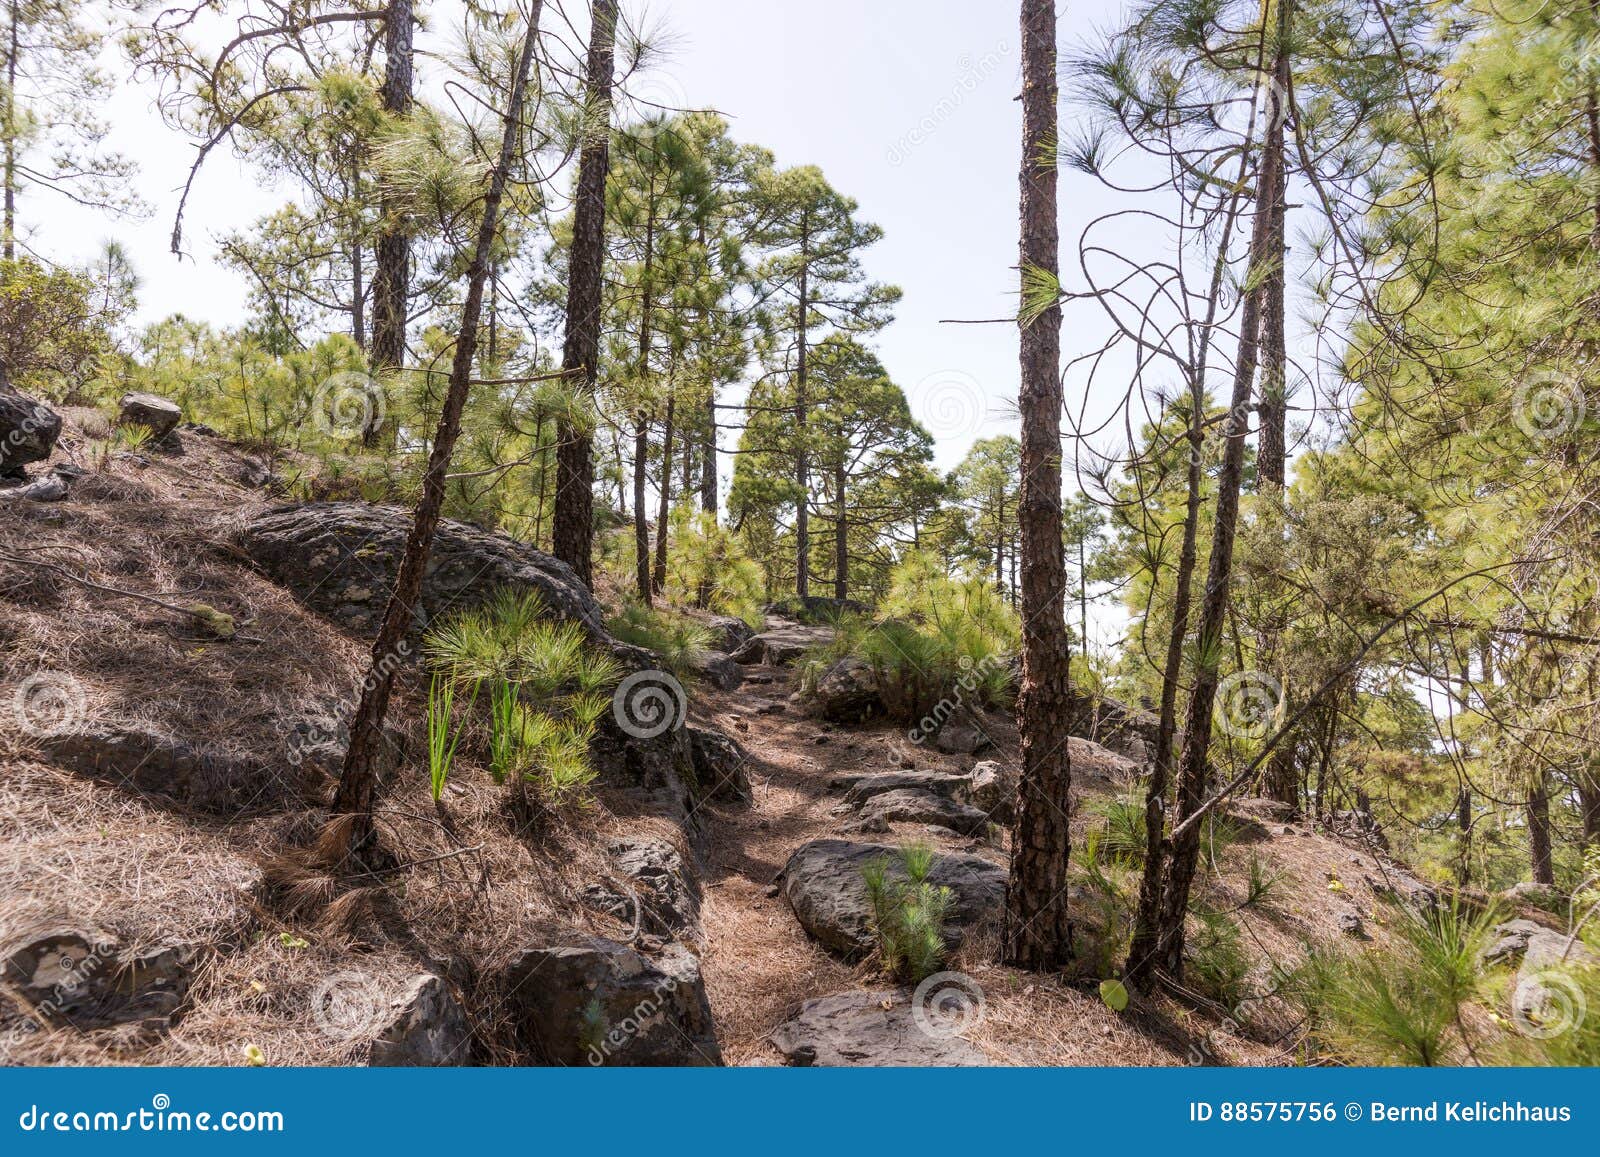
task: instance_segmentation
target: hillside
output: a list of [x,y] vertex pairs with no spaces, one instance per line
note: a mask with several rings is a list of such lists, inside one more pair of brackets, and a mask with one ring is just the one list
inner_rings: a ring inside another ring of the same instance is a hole
[[[726,645],[746,658],[722,688],[695,682],[686,728],[642,739],[607,724],[593,755],[601,776],[588,803],[520,815],[485,773],[482,750],[469,738],[438,807],[429,798],[420,676],[408,665],[390,717],[396,758],[383,786],[378,827],[397,862],[380,873],[325,863],[316,854],[373,608],[383,604],[388,538],[405,514],[343,504],[284,504],[282,491],[297,462],[269,461],[193,426],[142,452],[94,454],[105,435],[93,413],[69,410],[57,457],[81,465],[62,500],[6,499],[0,507],[0,651],[14,710],[4,718],[0,876],[4,1060],[17,1064],[676,1063],[1286,1064],[1295,1062],[1301,1018],[1270,992],[1314,944],[1384,944],[1394,912],[1380,893],[1426,891],[1366,841],[1295,821],[1266,801],[1240,801],[1197,898],[1241,913],[1236,1007],[1159,995],[1114,1013],[1095,987],[1117,964],[1096,954],[1113,903],[1082,883],[1079,973],[1036,977],[993,964],[1007,853],[1005,781],[1017,755],[1014,726],[998,712],[980,716],[986,750],[947,754],[885,722],[827,723],[796,696],[799,648],[826,638],[829,628],[773,619],[753,644],[732,625]],[[859,863],[910,840],[927,841],[953,873],[962,941],[942,970],[961,977],[922,995],[934,1032],[917,1027],[910,990],[885,980],[859,924]],[[458,526],[442,537],[431,616],[511,582],[540,587],[548,605],[640,670],[654,660],[608,637],[587,595],[553,559]],[[1079,737],[1073,741],[1075,847],[1104,825],[1104,809],[1140,784],[1143,762]],[[288,574],[277,561],[291,538],[305,548]],[[1248,896],[1253,877],[1274,881],[1267,897]]]

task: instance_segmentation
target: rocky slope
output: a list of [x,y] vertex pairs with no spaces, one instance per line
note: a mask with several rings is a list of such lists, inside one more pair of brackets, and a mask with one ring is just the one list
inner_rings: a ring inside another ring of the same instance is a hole
[[[852,668],[825,672],[819,702],[800,702],[796,663],[827,629],[774,615],[761,633],[721,620],[719,651],[701,660],[684,725],[650,735],[609,724],[595,746],[601,778],[591,806],[531,818],[510,808],[467,745],[440,806],[428,794],[414,654],[404,657],[378,825],[397,865],[380,875],[325,863],[316,853],[350,708],[405,533],[406,512],[359,503],[287,503],[283,480],[300,464],[270,461],[201,430],[179,427],[137,455],[110,452],[99,415],[69,411],[47,460],[0,496],[0,760],[0,1062],[32,1064],[1059,1064],[1284,1063],[1294,1023],[1268,996],[1212,1013],[1156,999],[1118,1016],[1099,999],[1094,984],[1116,967],[1096,946],[1104,898],[1083,892],[1083,966],[1078,976],[1029,977],[993,964],[1017,746],[1008,720],[964,711],[956,739],[918,745],[873,716],[869,680]],[[1388,861],[1366,832],[1334,837],[1249,800],[1235,811],[1242,836],[1208,867],[1203,894],[1219,907],[1241,900],[1252,860],[1280,879],[1276,901],[1245,919],[1258,986],[1312,943],[1384,936],[1385,895],[1426,903],[1428,890]],[[609,638],[601,607],[560,563],[502,536],[447,523],[422,595],[424,620],[470,604],[502,585],[538,591],[551,613],[578,623],[632,673],[652,669],[654,657]],[[948,973],[914,991],[887,984],[876,966],[860,866],[915,838],[937,850],[936,878],[954,891]],[[1136,710],[1086,710],[1071,745],[1081,844],[1101,802],[1137,787],[1147,720]],[[1547,952],[1536,926],[1508,929],[1507,957]]]

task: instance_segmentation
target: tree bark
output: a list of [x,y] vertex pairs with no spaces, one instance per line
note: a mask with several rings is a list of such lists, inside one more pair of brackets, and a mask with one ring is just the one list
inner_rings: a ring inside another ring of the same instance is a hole
[[350,730],[350,741],[331,809],[333,814],[351,817],[345,852],[360,855],[374,839],[373,805],[379,759],[384,741],[383,730],[396,669],[408,652],[406,638],[413,624],[422,582],[445,497],[447,473],[470,389],[484,289],[502,201],[520,134],[527,80],[536,44],[542,0],[532,0],[528,25],[510,89],[499,156],[489,180],[475,242],[449,383],[425,474],[421,494],[380,630],[371,650],[372,662]]
[[[1253,223],[1246,284],[1257,286],[1244,298],[1230,407],[1224,426],[1225,448],[1218,479],[1211,550],[1198,627],[1196,672],[1185,722],[1183,747],[1178,766],[1175,830],[1204,804],[1209,778],[1209,746],[1230,598],[1230,585],[1252,394],[1259,355],[1262,272],[1272,260],[1272,216],[1269,203],[1258,203]],[[1190,891],[1198,862],[1202,831],[1197,823],[1171,843],[1157,922],[1157,965],[1175,980],[1182,977],[1186,918]],[[1268,150],[1263,155],[1257,197],[1276,187],[1283,152]]]
[[[372,339],[369,360],[375,371],[393,370],[402,367],[405,362],[410,270],[410,238],[403,225],[393,218],[393,204],[381,205],[385,227],[377,240],[372,295]],[[413,0],[390,0],[386,15],[385,38],[385,73],[380,95],[385,112],[402,116],[412,108],[414,83],[413,44]],[[378,436],[377,428],[363,431],[368,446]]]
[[848,571],[849,567],[848,544],[848,521],[846,501],[847,473],[842,457],[835,470],[835,490],[836,508],[834,554],[835,577],[834,582],[835,598],[842,601],[848,598]]
[[1530,785],[1527,800],[1527,817],[1530,845],[1530,864],[1532,881],[1537,884],[1554,885],[1548,784],[1546,775],[1541,770]]
[[[1278,0],[1273,72],[1274,88],[1266,98],[1273,103],[1264,143],[1265,152],[1277,154],[1271,187],[1261,190],[1261,201],[1270,221],[1269,263],[1262,287],[1262,380],[1260,392],[1257,469],[1259,492],[1272,507],[1263,516],[1279,519],[1285,499],[1286,465],[1287,364],[1285,291],[1286,281],[1286,177],[1285,122],[1289,111],[1284,107],[1290,83],[1289,28],[1292,0]],[[1299,794],[1293,744],[1283,742],[1272,754],[1263,771],[1263,791],[1267,797],[1298,808]],[[1283,614],[1272,607],[1275,585],[1268,581],[1266,594],[1269,607],[1258,642],[1258,663],[1283,688],[1282,638],[1286,625]]]
[[[1070,752],[1062,723],[1070,711],[1069,648],[1064,612],[1066,573],[1062,525],[1060,306],[1054,305],[1020,328],[1021,493],[1018,511],[1022,613],[1022,679],[1017,711],[1022,763],[1007,894],[1005,959],[1017,967],[1046,971],[1066,964],[1072,954],[1072,928],[1068,906]],[[1025,280],[1029,269],[1058,273],[1057,167],[1045,158],[1057,135],[1056,13],[1053,0],[1021,0],[1023,141],[1020,175],[1020,267]]]
[[15,258],[16,172],[19,130],[17,120],[16,91],[20,45],[19,8],[18,0],[11,0],[8,6],[9,22],[6,69],[3,177],[4,185],[3,221],[0,221],[0,254],[6,262]]
[[[585,127],[574,210],[573,243],[570,251],[562,370],[582,401],[592,398],[596,384],[600,338],[606,177],[609,169],[609,142],[617,0],[593,0],[585,89],[588,114],[599,122]],[[592,431],[564,417],[558,421],[557,474],[552,546],[555,557],[568,564],[586,585],[592,585],[593,505],[594,465]]]
[[646,607],[652,604],[650,576],[650,544],[646,505],[647,477],[646,473],[649,453],[649,429],[647,415],[641,410],[636,414],[635,423],[633,474],[634,540],[636,559],[635,576],[637,597]]
[[668,558],[668,525],[670,518],[672,486],[672,473],[675,414],[675,398],[670,392],[666,404],[664,420],[661,483],[658,507],[654,563],[651,579],[651,588],[655,594],[664,590]]
[[795,438],[796,442],[795,476],[797,491],[796,530],[796,596],[803,603],[809,594],[809,448],[807,442],[808,402],[808,329],[810,301],[809,296],[809,213],[802,212],[798,296],[797,361],[794,395]]

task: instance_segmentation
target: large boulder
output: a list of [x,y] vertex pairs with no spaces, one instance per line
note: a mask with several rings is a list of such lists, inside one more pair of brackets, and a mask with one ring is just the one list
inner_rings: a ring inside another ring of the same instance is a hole
[[845,788],[845,802],[853,806],[859,806],[874,797],[888,792],[911,790],[932,793],[957,802],[970,802],[968,777],[933,771],[918,771],[912,770],[839,777],[833,786]]
[[706,625],[713,635],[709,644],[712,650],[730,655],[757,633],[743,620],[734,616],[713,616]]
[[913,788],[902,788],[874,795],[861,806],[859,816],[865,830],[882,830],[889,823],[916,823],[943,826],[964,835],[982,835],[991,821],[988,813],[930,791]]
[[699,792],[713,799],[726,802],[748,801],[752,795],[746,766],[748,758],[741,746],[730,736],[716,728],[690,725],[686,728],[691,748],[696,783]]
[[708,651],[694,656],[690,659],[690,665],[697,678],[722,691],[736,690],[744,681],[743,668],[728,655],[719,651]]
[[463,1065],[470,1060],[471,1030],[465,1014],[443,977],[422,972],[409,981],[400,995],[388,1008],[377,1036],[370,1044],[368,1062],[372,1067],[430,1067]]
[[[356,634],[375,633],[389,599],[412,520],[409,510],[347,501],[280,506],[268,509],[242,526],[237,541],[258,568],[310,606]],[[502,587],[536,592],[552,616],[581,624],[596,639],[610,641],[599,604],[569,566],[525,543],[446,519],[440,523],[422,585],[416,627],[418,632],[441,614],[474,606]]]
[[1016,796],[1020,780],[1020,770],[1016,765],[994,761],[984,761],[976,764],[966,778],[968,800],[973,805],[991,816],[996,822],[1008,824],[1014,820]]
[[193,950],[182,946],[158,944],[134,949],[101,930],[72,925],[33,929],[5,947],[0,974],[37,1015],[44,1019],[86,1029],[137,1022],[163,1027],[170,1024],[188,994]]
[[791,599],[770,604],[764,608],[765,613],[773,616],[805,622],[830,622],[846,615],[866,615],[871,610],[866,604],[852,599],[809,595],[803,598]]
[[182,410],[176,403],[154,394],[135,392],[122,395],[119,404],[119,423],[143,426],[150,431],[152,439],[158,440],[165,437],[177,428],[182,419]]
[[972,754],[992,745],[992,741],[977,717],[969,712],[963,711],[942,722],[935,738],[935,745],[939,751],[951,754]]
[[881,712],[883,708],[876,673],[871,664],[852,656],[847,656],[832,664],[818,679],[811,697],[811,707],[821,718],[840,723],[859,722]]
[[801,1067],[820,1066],[929,1067],[982,1066],[989,1063],[984,1054],[924,1010],[921,1017],[903,990],[847,992],[805,1002],[794,1017],[773,1031],[770,1040],[790,1065]]
[[625,908],[643,933],[673,938],[698,935],[701,895],[696,877],[677,848],[664,839],[649,837],[630,837],[610,842],[608,850],[617,869],[627,881],[631,893]]
[[753,636],[731,654],[736,662],[747,665],[763,663],[776,666],[789,665],[803,657],[810,648],[827,642],[832,636],[830,629],[787,624]]
[[679,945],[667,945],[658,956],[648,957],[626,945],[596,937],[577,937],[564,944],[526,949],[514,958],[506,975],[506,994],[522,1036],[542,1062],[555,1065],[670,1066],[720,1065],[722,1061],[697,958]]
[[1154,758],[1159,733],[1159,716],[1147,709],[1126,704],[1109,696],[1074,692],[1071,707],[1071,716],[1068,726],[1071,734],[1093,741],[1142,764]]
[[0,382],[0,477],[23,477],[26,464],[48,460],[63,426],[60,416],[44,404]]
[[[818,839],[803,845],[791,855],[782,873],[782,894],[806,931],[826,947],[850,959],[862,957],[876,948],[870,902],[862,869],[874,860],[888,858],[891,877],[904,878],[897,848],[835,839]],[[928,878],[931,884],[949,887],[954,895],[944,931],[952,948],[978,926],[998,924],[1003,914],[1007,871],[974,855],[949,854],[938,856]]]

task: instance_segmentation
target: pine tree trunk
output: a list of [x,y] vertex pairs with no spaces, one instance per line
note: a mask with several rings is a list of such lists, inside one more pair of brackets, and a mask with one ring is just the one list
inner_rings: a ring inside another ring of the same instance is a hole
[[668,525],[670,518],[672,486],[672,472],[675,412],[675,398],[670,392],[667,400],[664,420],[662,466],[655,548],[654,567],[651,578],[652,591],[659,594],[665,586],[668,557]]
[[[1022,678],[1017,710],[1022,766],[1007,893],[1005,959],[1018,967],[1045,971],[1063,966],[1072,954],[1072,929],[1068,907],[1070,753],[1063,724],[1070,710],[1069,650],[1064,612],[1066,573],[1062,527],[1060,307],[1054,304],[1020,329],[1021,492],[1018,513],[1021,558]],[[1030,269],[1058,272],[1057,167],[1045,157],[1057,134],[1056,18],[1054,0],[1021,0],[1023,138],[1020,177],[1020,264],[1025,280]]]
[[[1271,200],[1257,200],[1246,283],[1257,286],[1245,298],[1241,312],[1240,337],[1229,409],[1224,428],[1225,448],[1219,473],[1208,574],[1198,623],[1196,669],[1184,729],[1184,741],[1177,772],[1174,832],[1201,807],[1210,781],[1209,747],[1230,599],[1230,584],[1254,381],[1260,352],[1262,275],[1273,259]],[[1203,824],[1194,824],[1170,842],[1163,894],[1158,910],[1156,964],[1174,979],[1181,979],[1189,895],[1198,863]],[[1268,197],[1277,186],[1283,153],[1267,150],[1262,158],[1257,197]]]
[[1530,786],[1527,801],[1527,821],[1529,834],[1531,877],[1535,884],[1550,885],[1554,884],[1548,786],[1545,774],[1541,771]]
[[1197,563],[1197,536],[1202,495],[1205,404],[1204,371],[1201,365],[1191,379],[1185,524],[1173,595],[1174,616],[1164,660],[1157,740],[1145,801],[1146,851],[1134,930],[1123,979],[1131,987],[1144,988],[1157,959],[1160,935],[1159,914],[1166,864],[1164,832],[1168,788],[1171,781],[1173,746],[1176,730],[1177,693],[1181,676],[1184,645],[1187,638],[1193,576]]
[[649,452],[649,428],[646,414],[640,410],[635,419],[633,475],[634,530],[636,562],[636,596],[646,607],[652,604],[650,577],[650,543],[646,509],[647,471]]
[[848,521],[846,499],[847,473],[842,460],[835,468],[835,495],[836,501],[834,558],[835,572],[835,598],[842,601],[848,598],[848,573],[849,567],[848,544]]
[[422,485],[422,491],[380,630],[371,652],[372,664],[350,727],[350,741],[331,809],[332,813],[351,817],[346,850],[359,855],[375,837],[373,807],[379,761],[384,741],[383,730],[397,665],[408,653],[406,639],[413,624],[424,574],[445,498],[446,478],[470,388],[485,283],[499,220],[500,208],[519,138],[528,76],[536,44],[542,0],[532,0],[528,24],[509,93],[503,136],[496,165],[491,172],[473,252],[449,382]]
[[[606,177],[609,169],[609,141],[617,0],[593,0],[585,89],[587,110],[598,122],[588,126],[580,156],[569,267],[562,368],[579,399],[592,399],[595,390],[600,342]],[[558,423],[557,473],[552,548],[556,557],[571,566],[582,582],[592,585],[593,505],[594,468],[592,430],[563,418]]]
[[[1263,190],[1262,200],[1270,221],[1270,263],[1262,288],[1262,380],[1260,392],[1257,468],[1259,492],[1271,506],[1265,517],[1280,518],[1285,497],[1286,465],[1287,364],[1285,291],[1286,281],[1286,177],[1285,122],[1288,110],[1277,106],[1289,89],[1290,67],[1288,32],[1292,0],[1277,0],[1277,40],[1273,71],[1275,89],[1266,98],[1273,102],[1264,143],[1265,150],[1278,155],[1271,188]],[[1296,808],[1300,804],[1293,745],[1286,742],[1273,749],[1263,770],[1263,792],[1267,797]],[[1271,607],[1275,593],[1269,580],[1267,617],[1258,640],[1258,664],[1284,688],[1282,638],[1286,625],[1281,612]]]
[[15,258],[16,199],[16,172],[19,128],[18,123],[16,95],[20,45],[19,14],[20,5],[18,0],[11,0],[8,6],[9,22],[6,66],[4,124],[3,220],[0,220],[0,254],[6,262]]
[[709,389],[704,417],[705,425],[703,440],[701,464],[700,503],[703,512],[716,516],[718,512],[717,422],[715,392],[714,387]]
[[809,270],[809,215],[802,213],[798,296],[797,363],[794,394],[795,442],[796,447],[795,474],[797,493],[796,528],[796,595],[802,604],[809,594],[809,447],[807,443],[808,405],[808,330],[810,301],[808,292]]
[[[372,292],[372,338],[369,361],[375,371],[400,369],[405,361],[410,268],[410,238],[401,224],[393,220],[394,205],[387,203],[381,205],[385,226],[377,241]],[[413,49],[413,0],[390,0],[386,15],[385,36],[385,76],[380,95],[384,110],[400,116],[411,110],[414,84]],[[364,443],[370,446],[380,432],[375,426],[362,432]]]

